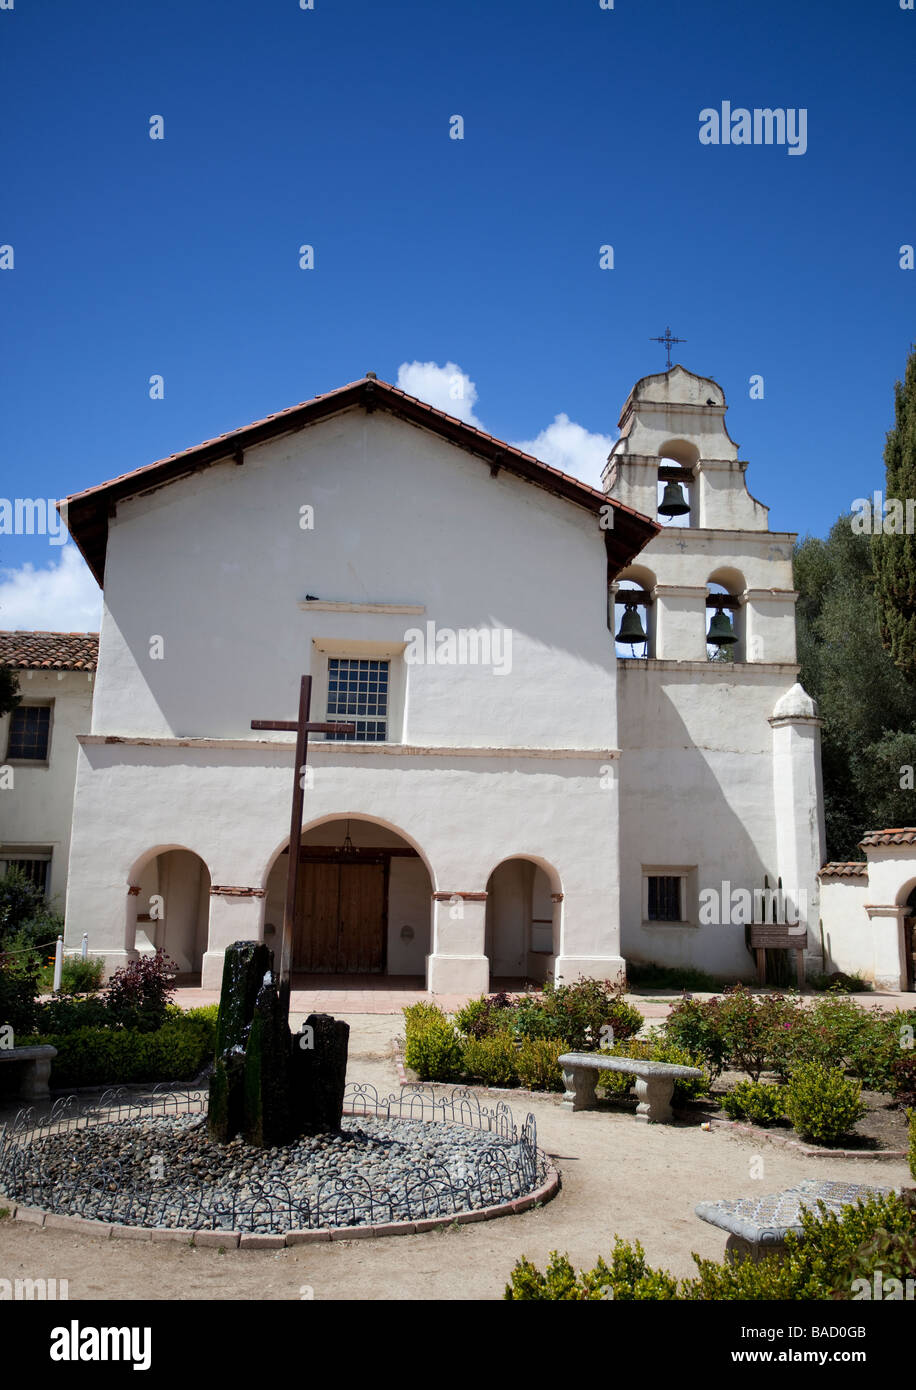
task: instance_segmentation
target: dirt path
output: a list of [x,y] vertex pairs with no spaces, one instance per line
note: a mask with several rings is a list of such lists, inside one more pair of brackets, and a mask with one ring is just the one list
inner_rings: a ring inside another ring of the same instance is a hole
[[[560,1194],[541,1210],[422,1235],[302,1246],[276,1251],[227,1251],[93,1238],[3,1221],[0,1225],[0,1277],[68,1279],[70,1299],[300,1299],[304,1285],[315,1299],[422,1300],[499,1299],[513,1264],[523,1253],[542,1266],[553,1248],[568,1252],[575,1265],[590,1265],[612,1246],[614,1233],[643,1242],[649,1260],[682,1275],[692,1273],[691,1251],[721,1259],[725,1236],[693,1216],[696,1201],[774,1191],[810,1176],[889,1186],[911,1181],[906,1163],[806,1158],[768,1143],[758,1146],[720,1130],[704,1131],[692,1126],[646,1126],[625,1113],[567,1112],[556,1095],[528,1101],[502,1092],[519,1122],[530,1108],[537,1118],[540,1142],[563,1173]],[[351,1079],[373,1083],[383,1093],[396,1090],[396,1073],[388,1044],[400,1020],[389,1015],[351,1016]],[[763,1162],[763,1178],[750,1178],[753,1159]]]

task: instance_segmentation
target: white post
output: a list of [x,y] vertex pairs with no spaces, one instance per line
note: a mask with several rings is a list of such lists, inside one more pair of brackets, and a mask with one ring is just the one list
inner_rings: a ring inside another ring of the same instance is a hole
[[88,933],[84,932],[82,936],[81,949],[81,957],[83,960],[87,959],[88,953]]
[[59,992],[61,986],[63,955],[63,938],[59,935],[56,942],[55,959],[53,982],[53,991],[55,994]]

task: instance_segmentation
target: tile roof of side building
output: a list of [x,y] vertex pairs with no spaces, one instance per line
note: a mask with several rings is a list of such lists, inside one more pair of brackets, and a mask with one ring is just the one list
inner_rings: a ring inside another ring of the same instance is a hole
[[99,635],[95,633],[73,633],[42,631],[16,631],[0,630],[0,665],[15,669],[74,671],[93,671],[97,668]]

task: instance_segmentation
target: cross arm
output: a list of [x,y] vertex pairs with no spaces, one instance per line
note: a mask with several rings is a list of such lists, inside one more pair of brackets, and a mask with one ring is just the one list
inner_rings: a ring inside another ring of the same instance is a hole
[[[250,727],[254,730],[266,730],[298,732],[300,726],[298,722],[294,721],[264,720],[251,720]],[[332,732],[351,733],[355,732],[355,724],[351,722],[336,723],[308,722],[303,726],[307,732]]]

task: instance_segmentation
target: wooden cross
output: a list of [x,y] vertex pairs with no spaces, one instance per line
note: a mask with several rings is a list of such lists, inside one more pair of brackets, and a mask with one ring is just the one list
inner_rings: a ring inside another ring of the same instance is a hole
[[650,341],[658,341],[666,346],[667,356],[667,360],[666,369],[670,370],[672,363],[670,353],[671,346],[675,343],[680,343],[688,341],[671,335],[670,327],[666,327],[666,331],[664,336],[654,337]]
[[291,813],[287,885],[284,912],[279,970],[278,994],[287,1011],[289,1003],[292,943],[296,917],[298,886],[299,849],[302,828],[304,783],[307,761],[309,732],[355,733],[356,727],[353,722],[333,723],[309,722],[312,678],[307,675],[301,678],[298,719],[294,721],[268,720],[251,720],[252,730],[270,730],[295,731],[297,736],[294,782]]

